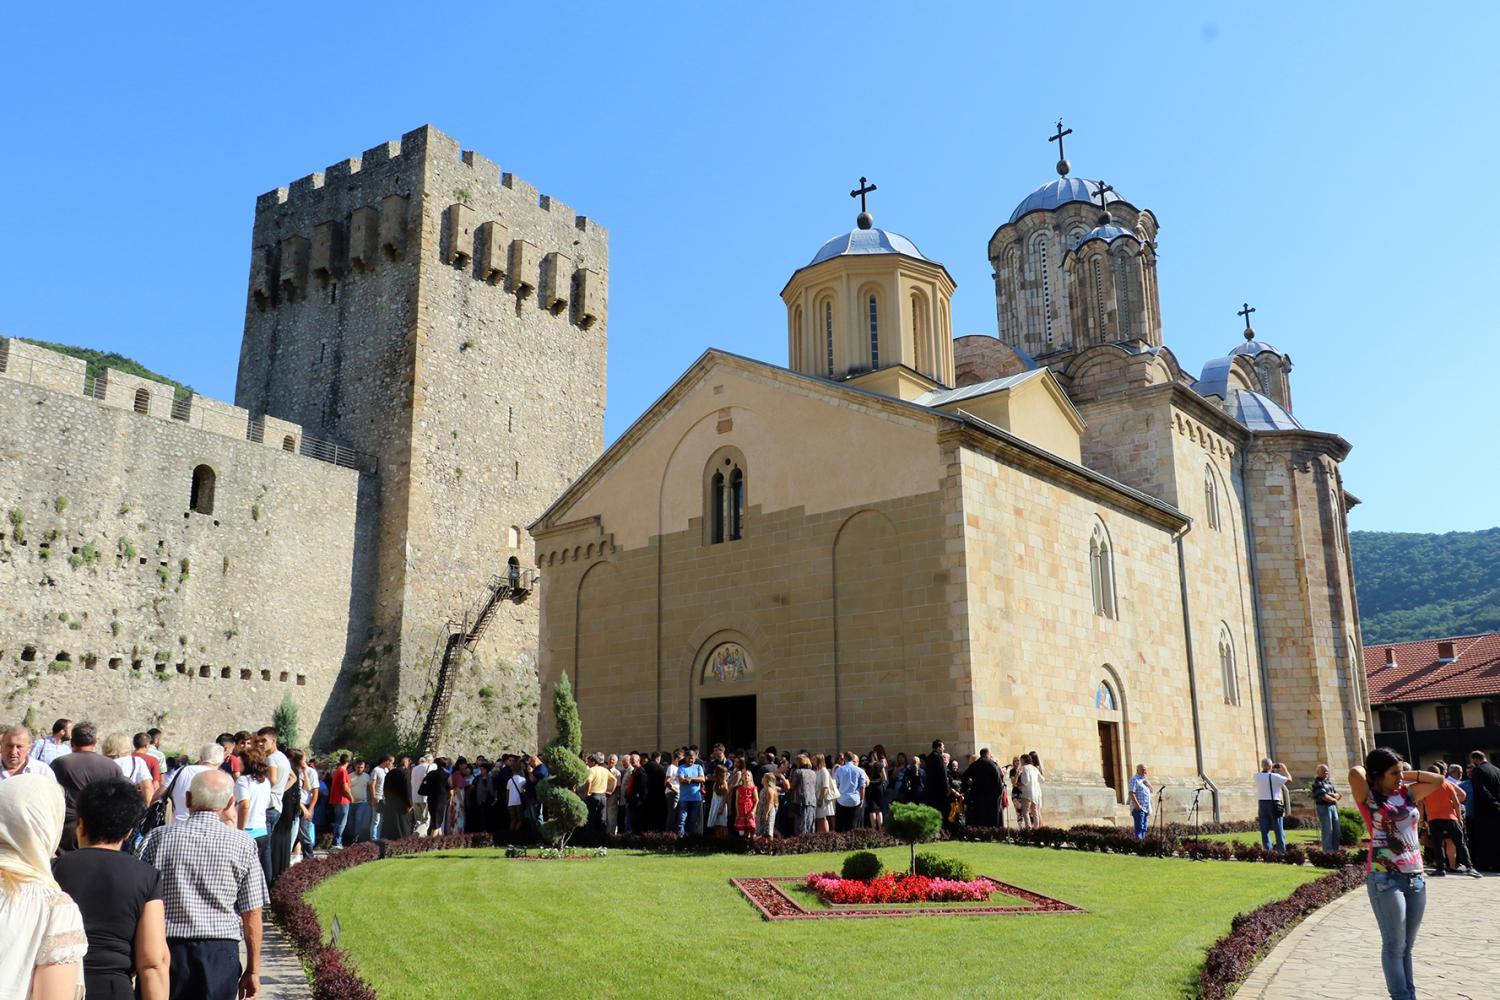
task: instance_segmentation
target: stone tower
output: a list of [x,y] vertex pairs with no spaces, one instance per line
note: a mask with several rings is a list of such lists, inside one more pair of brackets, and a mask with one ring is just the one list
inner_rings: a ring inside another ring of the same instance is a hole
[[[476,612],[494,575],[534,564],[526,525],[602,451],[606,353],[607,231],[428,125],[259,197],[254,220],[251,275],[235,400],[253,413],[300,422],[308,434],[363,453],[374,472],[359,512],[349,644],[339,688],[349,693],[344,718],[366,725],[389,718],[410,729],[425,711],[449,624]],[[463,671],[447,741],[455,747],[529,744],[536,720],[536,603],[502,605]]]

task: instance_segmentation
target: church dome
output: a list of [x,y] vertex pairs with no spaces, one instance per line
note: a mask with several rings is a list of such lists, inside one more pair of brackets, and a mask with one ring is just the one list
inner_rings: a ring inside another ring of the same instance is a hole
[[1132,231],[1110,223],[1097,226],[1079,238],[1070,249],[1076,251],[1086,243],[1092,240],[1101,240],[1108,244],[1119,238],[1128,238],[1140,242],[1139,236]]
[[1280,353],[1274,346],[1253,338],[1253,330],[1244,342],[1229,352],[1229,356],[1246,355],[1253,357],[1265,352]]
[[[1035,189],[1017,206],[1010,217],[1009,222],[1014,223],[1030,212],[1056,209],[1065,204],[1078,202],[1098,204],[1098,186],[1094,181],[1064,176],[1049,182]],[[1112,190],[1105,193],[1105,205],[1115,202],[1128,204]]]
[[1229,409],[1230,415],[1252,431],[1302,430],[1302,425],[1280,405],[1264,394],[1241,389],[1232,390]]
[[928,260],[910,239],[897,233],[871,227],[853,229],[847,233],[838,235],[824,243],[807,266],[812,266],[837,257],[853,255],[898,254],[926,261]]

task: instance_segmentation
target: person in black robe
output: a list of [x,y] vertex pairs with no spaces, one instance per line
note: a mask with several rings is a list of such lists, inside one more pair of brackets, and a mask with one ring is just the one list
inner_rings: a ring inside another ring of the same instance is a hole
[[982,748],[979,757],[964,771],[963,784],[967,806],[967,825],[971,827],[1003,827],[1003,817],[1001,809],[1003,786],[1001,773],[988,748]]
[[1482,752],[1474,751],[1470,756],[1470,777],[1474,798],[1472,815],[1468,823],[1468,840],[1473,867],[1477,870],[1492,872],[1500,871],[1500,771]]
[[381,827],[382,839],[396,840],[409,837],[413,834],[412,793],[410,785],[410,758],[402,756],[397,764],[389,769],[386,776],[382,803],[383,815]]
[[658,752],[652,752],[647,761],[641,766],[644,772],[644,794],[645,829],[650,832],[660,832],[666,829],[667,808],[666,791],[666,767],[661,763],[662,755]]
[[933,740],[931,753],[925,758],[923,779],[925,803],[940,812],[946,821],[949,801],[947,765],[944,759],[944,744],[942,740]]

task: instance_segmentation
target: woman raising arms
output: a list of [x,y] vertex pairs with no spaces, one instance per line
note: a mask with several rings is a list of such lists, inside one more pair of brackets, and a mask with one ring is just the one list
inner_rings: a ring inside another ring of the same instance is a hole
[[1412,968],[1412,949],[1426,905],[1422,855],[1417,832],[1419,817],[1417,803],[1442,787],[1444,778],[1430,772],[1404,770],[1400,758],[1391,749],[1377,748],[1368,753],[1363,765],[1349,769],[1350,787],[1371,837],[1367,861],[1367,890],[1382,938],[1381,963],[1391,1000],[1416,1000]]

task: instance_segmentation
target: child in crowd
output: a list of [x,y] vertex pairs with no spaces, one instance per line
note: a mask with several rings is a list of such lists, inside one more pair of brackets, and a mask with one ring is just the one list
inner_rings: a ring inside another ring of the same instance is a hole
[[734,803],[735,807],[734,826],[736,832],[742,836],[754,836],[755,830],[756,793],[750,769],[742,767],[738,772],[738,779],[735,789]]
[[708,818],[708,825],[711,829],[714,837],[722,839],[727,836],[730,792],[728,773],[724,765],[717,765],[713,773],[712,797]]
[[771,839],[775,834],[775,821],[779,799],[778,778],[774,772],[768,770],[762,777],[762,784],[760,796],[755,812],[756,835]]

